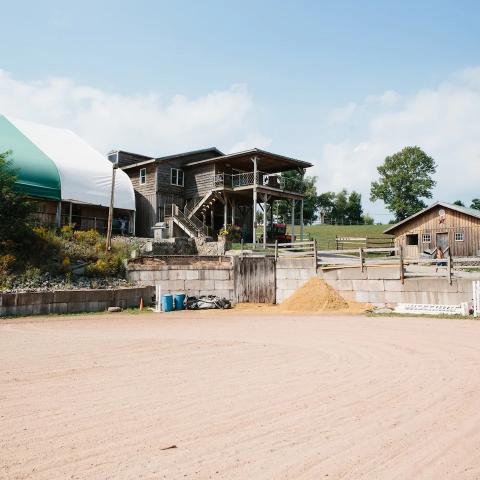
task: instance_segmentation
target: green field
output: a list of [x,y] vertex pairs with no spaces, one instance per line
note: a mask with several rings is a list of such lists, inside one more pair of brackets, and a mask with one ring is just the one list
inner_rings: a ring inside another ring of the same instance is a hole
[[[335,240],[336,236],[343,237],[382,237],[389,238],[389,236],[383,234],[383,231],[388,228],[388,225],[314,225],[305,227],[305,234],[310,239],[316,239],[319,248],[328,249],[335,249]],[[296,226],[295,231],[296,235],[299,235],[300,231],[298,226]]]

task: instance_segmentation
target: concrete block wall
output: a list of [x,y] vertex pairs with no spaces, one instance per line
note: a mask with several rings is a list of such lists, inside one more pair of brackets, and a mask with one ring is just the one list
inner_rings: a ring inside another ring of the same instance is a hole
[[402,285],[399,272],[397,268],[366,267],[363,273],[360,268],[352,268],[325,270],[321,274],[327,283],[334,288],[347,300],[369,303],[379,306],[392,305],[400,303],[433,304],[455,305],[472,300],[472,279],[453,278],[451,286],[446,278],[406,278]]
[[151,287],[141,287],[127,288],[104,290],[99,289],[71,290],[62,290],[51,292],[0,293],[0,316],[14,316],[23,315],[75,313],[103,311],[112,306],[118,306],[125,308],[138,306],[142,297],[145,305],[150,305],[155,289]]
[[313,259],[309,258],[292,258],[278,257],[276,265],[276,303],[280,303],[291,295],[311,278],[317,275],[316,267],[313,263]]
[[137,284],[154,286],[158,284],[162,287],[162,294],[169,293],[185,293],[190,296],[209,295],[216,295],[234,301],[234,284],[232,263],[230,259],[223,257],[186,257],[182,258],[167,258],[135,259],[128,262],[127,269],[127,278]]

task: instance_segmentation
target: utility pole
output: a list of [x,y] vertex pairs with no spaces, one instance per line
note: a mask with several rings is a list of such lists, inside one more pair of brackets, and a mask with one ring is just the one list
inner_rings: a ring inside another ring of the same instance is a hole
[[107,252],[111,251],[112,235],[113,212],[114,208],[114,197],[115,183],[116,171],[118,167],[118,152],[112,152],[107,156],[112,163],[112,175],[111,186],[110,201],[108,217],[107,231],[107,235],[106,248]]

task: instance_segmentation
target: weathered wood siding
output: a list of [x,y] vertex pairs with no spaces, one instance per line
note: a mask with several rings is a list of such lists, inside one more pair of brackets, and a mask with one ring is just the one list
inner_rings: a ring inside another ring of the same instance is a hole
[[[394,232],[395,236],[395,245],[404,247],[407,255],[417,254],[418,255],[425,250],[431,250],[437,247],[436,236],[437,233],[446,233],[448,236],[448,243],[452,255],[457,256],[467,256],[476,255],[480,248],[480,219],[443,207],[439,206],[436,208],[432,209],[402,225]],[[408,246],[406,238],[408,234],[419,234],[419,242],[418,246]],[[431,239],[430,243],[422,243],[423,234],[430,234]],[[439,209],[445,210],[445,219],[443,223],[440,223]],[[464,241],[455,241],[455,233],[463,233],[464,237]]]
[[214,187],[215,165],[211,164],[212,165],[205,165],[191,168],[185,171],[185,197],[187,200],[193,198],[201,198]]
[[[179,160],[175,160],[177,161],[160,162],[157,167],[157,192],[169,194],[178,196],[183,198],[184,196],[185,187],[174,185],[171,184],[171,169],[174,168],[178,169],[183,170],[182,166],[183,162]],[[185,183],[185,171],[184,173],[184,185]]]
[[244,257],[235,259],[234,268],[234,293],[236,302],[267,303],[275,303],[276,282],[275,265],[275,261],[273,257],[255,258]]
[[[124,171],[129,175],[135,192],[136,206],[135,232],[137,236],[150,237],[154,236],[151,228],[156,222],[157,203],[156,196],[156,167],[154,163],[128,169]],[[146,168],[146,180],[144,184],[140,184],[140,169]]]

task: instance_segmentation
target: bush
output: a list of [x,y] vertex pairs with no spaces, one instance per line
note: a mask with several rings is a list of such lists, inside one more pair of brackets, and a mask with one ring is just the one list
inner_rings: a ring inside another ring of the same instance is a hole
[[92,230],[84,231],[75,231],[74,234],[74,238],[78,243],[94,246],[98,243],[100,236],[100,235],[96,230],[90,229]]
[[87,267],[86,272],[88,276],[97,277],[123,277],[125,274],[125,267],[123,261],[123,255],[110,253],[102,255],[95,263],[91,264]]

